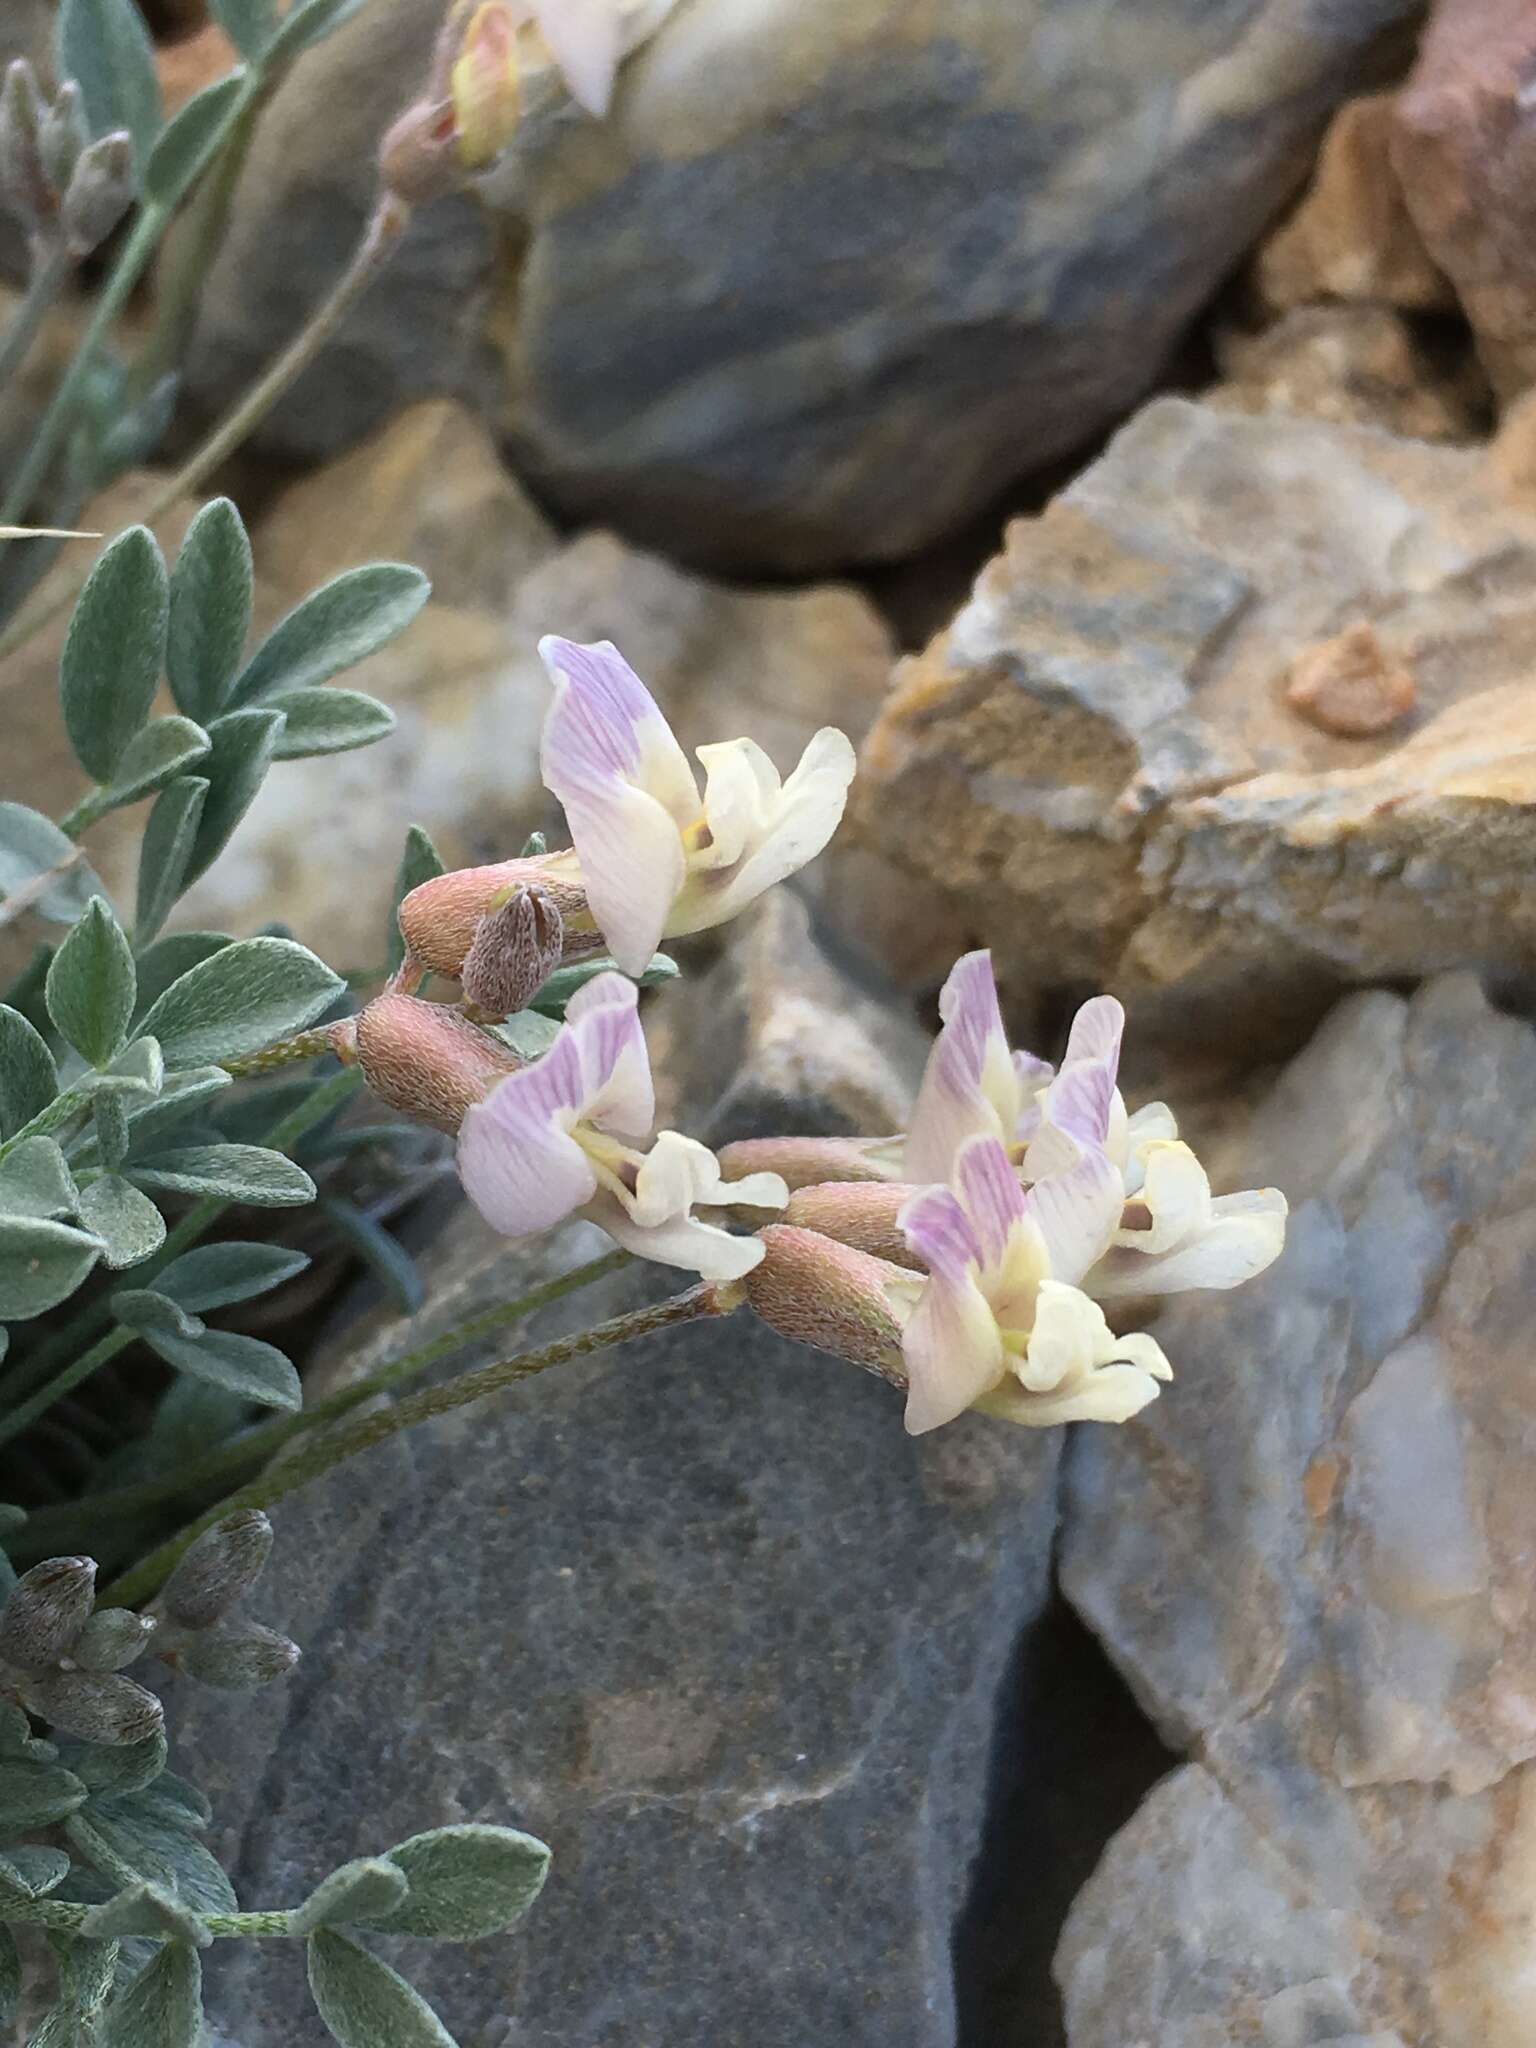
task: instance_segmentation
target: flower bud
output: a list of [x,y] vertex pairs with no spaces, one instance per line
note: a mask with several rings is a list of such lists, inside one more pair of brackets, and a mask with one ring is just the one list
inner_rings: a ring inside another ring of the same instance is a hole
[[912,1273],[805,1228],[773,1223],[757,1233],[765,1248],[763,1260],[743,1278],[748,1301],[757,1315],[784,1336],[860,1366],[903,1388],[907,1384],[901,1351],[902,1329],[923,1285]]
[[58,206],[54,188],[47,174],[40,142],[45,109],[31,65],[20,57],[8,65],[0,92],[0,195],[34,233],[50,224]]
[[923,1271],[922,1262],[911,1252],[897,1224],[897,1214],[917,1189],[900,1182],[862,1181],[830,1181],[803,1187],[793,1192],[782,1216],[785,1223],[809,1229],[890,1263]]
[[56,1730],[88,1742],[120,1747],[141,1743],[162,1732],[164,1711],[158,1697],[122,1674],[81,1671],[57,1671],[29,1682],[25,1688],[26,1705]]
[[505,0],[487,0],[473,11],[450,72],[450,93],[456,120],[459,160],[466,170],[482,169],[494,161],[513,139],[522,113],[521,70],[517,50],[518,20]]
[[191,1677],[216,1688],[235,1691],[254,1690],[290,1673],[300,1659],[300,1647],[285,1637],[256,1623],[241,1622],[199,1633],[180,1646],[174,1660],[178,1668]]
[[52,106],[45,110],[40,126],[39,143],[45,174],[53,191],[57,193],[66,190],[81,153],[89,146],[91,138],[78,83],[69,79],[60,89]]
[[454,1135],[468,1110],[497,1083],[526,1063],[455,1010],[408,995],[385,993],[368,1005],[357,1019],[357,1061],[372,1092],[384,1102]]
[[379,149],[379,173],[382,184],[408,205],[423,204],[459,189],[465,182],[464,167],[459,157],[457,121],[451,100],[422,100],[413,104],[387,129]]
[[832,1180],[840,1183],[893,1181],[898,1179],[904,1140],[900,1135],[888,1138],[792,1136],[739,1140],[726,1144],[718,1153],[723,1178],[737,1180],[755,1172],[770,1171],[779,1174],[791,1191]]
[[23,1671],[38,1673],[51,1669],[72,1647],[90,1617],[94,1603],[96,1562],[84,1556],[64,1556],[42,1561],[17,1580],[0,1615],[0,1659]]
[[461,978],[465,998],[485,1016],[499,1021],[524,1009],[562,960],[563,918],[551,895],[537,884],[516,884],[506,902],[481,918],[463,963]]
[[452,871],[422,883],[405,896],[399,908],[399,927],[410,956],[428,970],[450,979],[458,979],[482,918],[508,899],[510,891],[519,884],[537,885],[561,916],[566,930],[563,957],[568,960],[602,949],[602,940],[594,928],[583,887],[558,877],[543,859],[529,858]]
[[126,131],[116,131],[100,138],[81,154],[65,193],[62,210],[62,224],[68,251],[74,258],[83,258],[104,242],[133,202],[137,189],[131,141]]
[[233,1512],[205,1531],[187,1550],[168,1578],[160,1601],[170,1619],[184,1628],[204,1629],[222,1617],[257,1582],[269,1556],[273,1540],[272,1524],[262,1510],[250,1509]]
[[122,1608],[102,1608],[89,1618],[67,1655],[68,1664],[86,1671],[107,1672],[120,1670],[137,1658],[146,1647],[157,1626],[155,1618]]

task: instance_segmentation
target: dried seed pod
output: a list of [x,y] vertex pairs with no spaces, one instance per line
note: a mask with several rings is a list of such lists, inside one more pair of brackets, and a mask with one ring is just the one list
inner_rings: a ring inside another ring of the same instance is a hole
[[0,1659],[24,1672],[39,1673],[49,1670],[71,1650],[90,1617],[94,1603],[96,1562],[84,1556],[63,1556],[39,1562],[17,1581],[0,1616]]
[[202,1630],[222,1618],[258,1580],[272,1548],[273,1532],[269,1518],[258,1509],[246,1509],[227,1516],[204,1532],[179,1561],[164,1588],[161,1603],[169,1617],[183,1628]]
[[534,884],[518,884],[504,903],[481,917],[463,963],[461,978],[465,998],[487,1017],[501,1020],[526,1007],[559,964],[562,956],[564,931],[562,915],[551,894]]

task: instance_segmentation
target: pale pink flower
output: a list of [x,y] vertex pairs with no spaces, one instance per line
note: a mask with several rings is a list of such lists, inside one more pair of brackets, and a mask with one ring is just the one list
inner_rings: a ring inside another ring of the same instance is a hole
[[1099,1309],[1078,1284],[1112,1237],[1122,1204],[1117,1176],[1102,1155],[1026,1192],[1000,1139],[987,1133],[965,1140],[954,1166],[953,1186],[930,1186],[913,1195],[902,1209],[901,1228],[929,1275],[904,1326],[901,1349],[909,1383],[905,1425],[912,1434],[932,1430],[975,1405],[1017,1422],[1045,1425],[1075,1420],[1124,1421],[1153,1399],[1171,1371],[1156,1341],[1144,1334],[1116,1337]]
[[748,738],[698,748],[705,773],[704,793],[651,693],[609,642],[583,645],[547,636],[539,648],[556,688],[541,744],[543,779],[565,809],[574,845],[570,853],[546,857],[542,865],[558,879],[578,879],[613,958],[628,974],[641,974],[662,937],[686,934],[722,923],[819,854],[840,822],[855,767],[854,748],[843,733],[828,727],[813,735],[795,771],[784,782],[765,752]]
[[565,1023],[547,1054],[498,1083],[463,1119],[456,1160],[469,1197],[492,1227],[514,1238],[533,1236],[577,1212],[597,1223],[619,1243],[644,1257],[693,1271],[718,1284],[739,1278],[763,1257],[758,1239],[733,1235],[694,1216],[695,1205],[782,1208],[788,1192],[776,1175],[760,1174],[725,1185],[709,1148],[672,1130],[651,1136],[655,1110],[652,1076],[633,984],[617,973],[603,973],[581,988],[568,1004]]

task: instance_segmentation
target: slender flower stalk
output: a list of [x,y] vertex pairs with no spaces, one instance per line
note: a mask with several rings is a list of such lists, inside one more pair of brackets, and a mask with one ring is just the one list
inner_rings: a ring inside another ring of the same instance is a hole
[[303,1488],[332,1469],[417,1424],[463,1407],[557,1366],[685,1322],[729,1313],[736,1304],[736,1294],[705,1284],[658,1304],[630,1311],[542,1347],[475,1369],[444,1385],[424,1390],[330,1435],[284,1461],[223,1500],[113,1583],[101,1596],[104,1603],[133,1606],[153,1596],[192,1542],[215,1522],[239,1508],[265,1508]]
[[22,366],[46,320],[59,298],[72,268],[70,256],[61,245],[51,249],[34,264],[26,291],[0,341],[0,390]]
[[172,1473],[34,1513],[10,1543],[15,1558],[50,1555],[64,1549],[91,1547],[81,1534],[86,1522],[93,1528],[206,1492],[211,1486],[241,1480],[297,1438],[338,1419],[377,1396],[403,1388],[434,1367],[479,1342],[608,1277],[634,1262],[632,1253],[616,1248],[520,1295],[457,1324],[296,1413],[271,1417],[200,1459],[185,1461]]
[[[389,261],[408,222],[409,211],[395,195],[381,194],[371,213],[361,239],[341,277],[289,345],[172,476],[131,510],[131,520],[153,527],[179,500],[195,493],[261,423],[334,334],[349,311]],[[92,358],[153,249],[160,227],[147,208],[107,287],[76,360],[56,395],[48,417],[65,417],[84,378],[78,370],[88,351]],[[87,568],[59,578],[16,618],[0,637],[0,658],[16,650],[71,604],[86,581]],[[18,476],[6,502],[25,504],[38,480],[37,448],[56,431],[45,421],[24,476]],[[136,264],[115,298],[111,296],[130,255]],[[53,453],[51,444],[42,455],[43,466]]]

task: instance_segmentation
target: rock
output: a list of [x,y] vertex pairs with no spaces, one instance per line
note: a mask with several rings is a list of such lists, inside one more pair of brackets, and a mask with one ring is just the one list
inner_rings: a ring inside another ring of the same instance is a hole
[[[1054,1515],[1055,1434],[1011,1431],[975,1418],[920,1444],[904,1437],[892,1390],[855,1370],[785,1343],[745,1316],[583,1362],[399,1439],[293,1498],[282,1511],[261,1613],[306,1644],[293,1682],[240,1699],[187,1688],[171,1705],[177,1760],[213,1797],[216,1843],[247,1900],[295,1899],[336,1862],[452,1819],[514,1822],[553,1845],[551,1882],[521,1933],[464,1950],[382,1941],[465,2041],[555,2040],[579,2048],[665,2041],[678,2048],[801,2048],[811,2042],[951,2048],[956,2033],[951,1943],[982,1832],[998,1693],[1012,1648],[1042,1603]],[[334,1356],[327,1385],[589,1253],[594,1233],[568,1233],[539,1260],[493,1242],[459,1210],[431,1262],[432,1310]],[[231,1943],[211,1966],[210,2012],[247,2048],[282,2048],[316,2034],[294,1958]],[[566,1327],[634,1298],[613,1288],[561,1306]],[[834,1107],[808,1096],[780,1107],[796,1127],[824,1126]]]
[[1293,666],[1285,693],[1287,705],[1322,731],[1346,738],[1369,738],[1387,731],[1411,714],[1418,697],[1412,671],[1388,655],[1372,625],[1364,624],[1352,627],[1304,652]]
[[1396,95],[1377,92],[1349,101],[1336,112],[1323,143],[1310,185],[1291,215],[1262,248],[1254,263],[1254,280],[1267,304],[1283,310],[1327,299],[1421,311],[1443,311],[1455,306],[1455,295],[1444,273],[1431,258],[1415,226],[1389,156]]
[[507,275],[498,324],[508,381],[507,426],[528,475],[569,517],[603,521],[706,565],[798,572],[907,555],[979,512],[1008,483],[1088,440],[1146,390],[1194,313],[1304,174],[1319,127],[1340,98],[1370,81],[1380,36],[1415,12],[1398,0],[1214,10],[1174,0],[1105,17],[1070,0],[982,0],[936,27],[885,0],[680,9],[624,72],[612,121],[600,130],[564,118],[533,122],[492,195],[529,236],[519,270]]
[[1407,318],[1386,306],[1332,302],[1296,307],[1259,332],[1229,331],[1217,338],[1217,355],[1225,381],[1203,395],[1208,403],[1248,411],[1290,411],[1338,423],[1380,427],[1404,438],[1438,441],[1469,441],[1484,431],[1491,408],[1486,383],[1469,353],[1446,347],[1443,333],[1428,347]]
[[412,821],[428,829],[451,865],[515,853],[531,829],[561,825],[538,781],[538,739],[550,691],[536,648],[542,633],[615,640],[644,676],[687,746],[750,731],[786,769],[816,726],[834,719],[861,738],[883,694],[894,649],[870,603],[851,588],[825,585],[794,592],[748,592],[705,582],[601,533],[560,544],[500,464],[485,429],[461,406],[441,401],[408,410],[359,450],[285,492],[252,534],[265,624],[330,574],[377,556],[416,562],[434,579],[434,600],[405,636],[345,679],[389,702],[400,724],[386,742],[351,754],[278,765],[228,851],[182,906],[184,919],[240,930],[279,915],[328,957],[367,965],[378,955],[403,833]]
[[[732,933],[721,959],[686,997],[663,1004],[651,1037],[670,1092],[681,1102],[715,1102],[714,1122],[735,1137],[806,1129],[790,1122],[799,1104],[815,1103],[823,1120],[818,1134],[886,1135],[904,1129],[928,1047],[927,1035],[907,1012],[856,984],[829,961],[816,940],[806,904],[788,889],[775,889]],[[676,1120],[673,1111],[662,1106],[659,1121]]]
[[1522,0],[1439,0],[1426,31],[1414,71],[1395,103],[1390,154],[1407,206],[1428,251],[1454,284],[1495,391],[1507,401],[1536,381],[1536,109],[1530,102],[1529,81],[1536,54],[1536,20]]
[[[1290,1044],[1340,984],[1479,962],[1521,972],[1536,960],[1536,919],[1521,880],[1536,852],[1536,704],[1527,681],[1536,622],[1534,500],[1508,494],[1485,450],[1436,447],[1282,414],[1253,417],[1169,398],[1147,407],[1039,518],[1018,520],[949,630],[903,667],[863,753],[858,825],[894,861],[966,897],[977,929],[1016,991],[1108,984],[1135,1005],[1137,1029],[1245,1051]],[[1389,660],[1414,674],[1418,711],[1374,740],[1342,739],[1303,723],[1284,702],[1284,683],[1298,654],[1359,623],[1373,626]]]
[[[443,11],[442,0],[371,0],[367,8],[299,60],[264,112],[234,199],[229,226],[203,288],[198,321],[185,369],[184,398],[203,419],[226,410],[293,336],[340,276],[361,236],[375,186],[374,159],[382,133],[420,86]],[[490,235],[478,208],[469,197],[453,197],[423,208],[382,271],[318,360],[296,383],[250,444],[269,459],[313,463],[349,445],[409,401],[440,393],[486,394],[489,365],[475,313],[490,264]]]
[[1165,1397],[1125,1430],[1078,1433],[1068,1455],[1062,1585],[1172,1746],[1199,1759],[1163,1784],[1117,1839],[1074,1909],[1057,1956],[1072,2048],[1206,2048],[1241,2040],[1293,2048],[1327,2040],[1381,2048],[1515,2048],[1533,2035],[1528,1930],[1536,1905],[1536,1599],[1529,1568],[1536,1516],[1530,1481],[1529,1303],[1536,1278],[1536,1142],[1517,1106],[1536,1090],[1536,1037],[1461,975],[1433,980],[1408,1002],[1378,990],[1343,1002],[1238,1137],[1210,1160],[1218,1186],[1273,1180],[1292,1197],[1292,1228],[1283,1260],[1240,1292],[1172,1301],[1156,1325],[1177,1374]]

